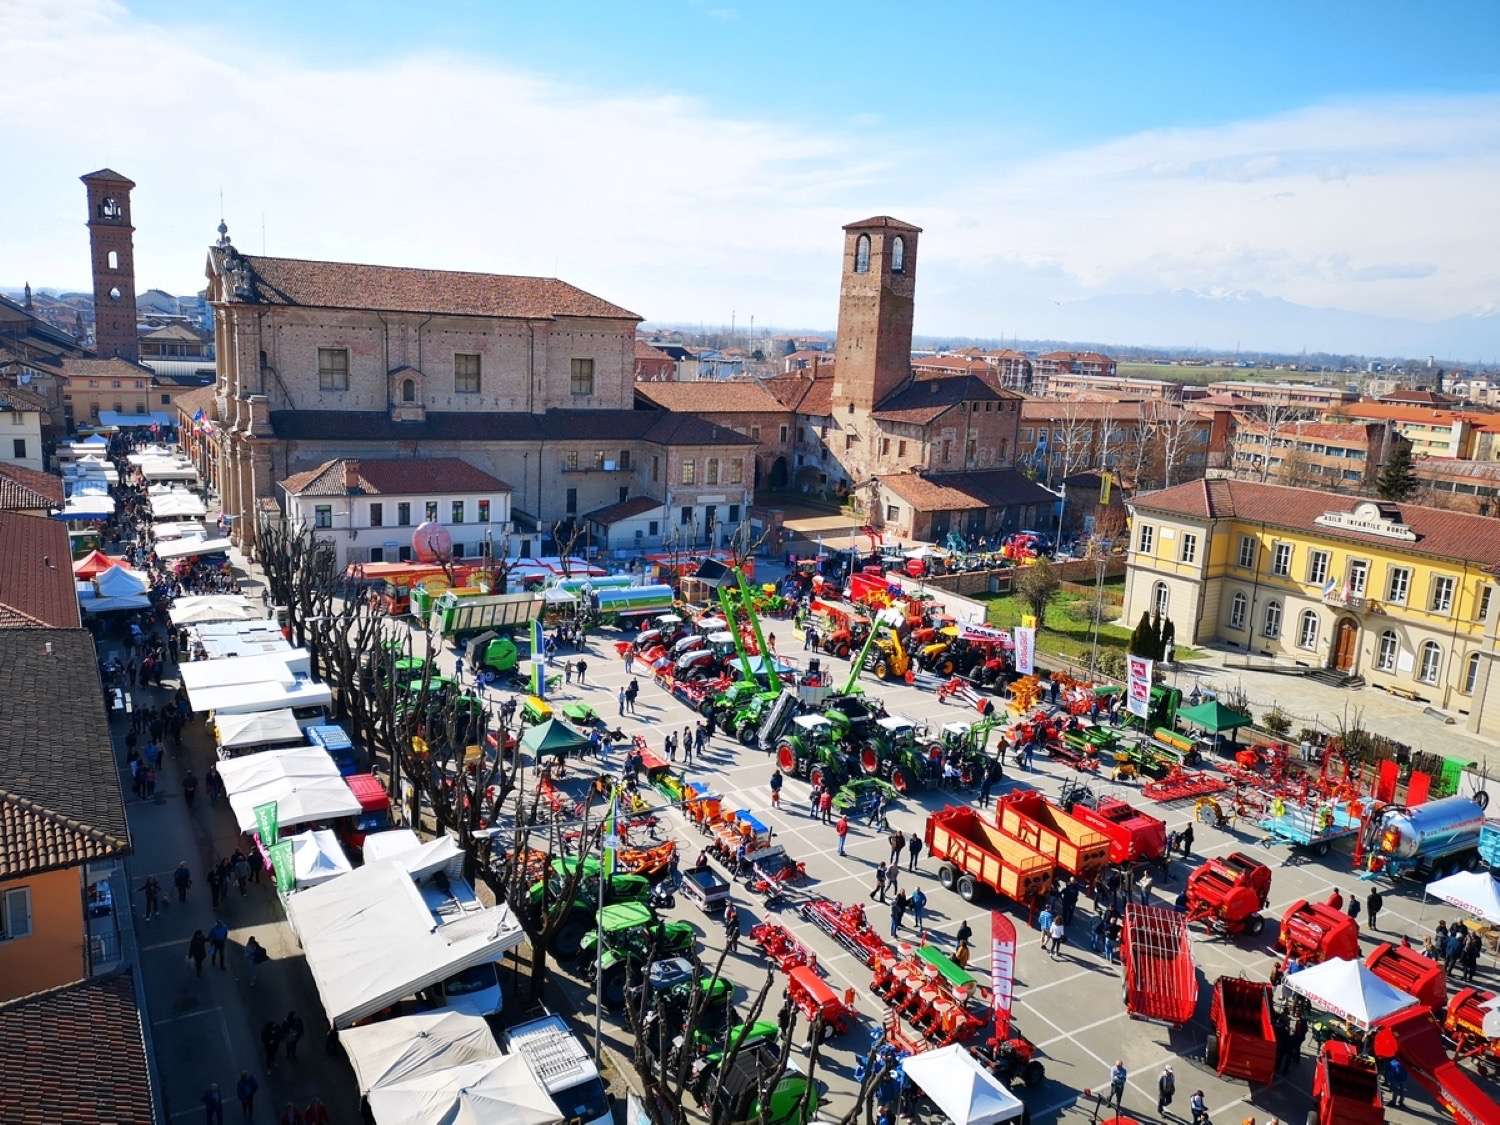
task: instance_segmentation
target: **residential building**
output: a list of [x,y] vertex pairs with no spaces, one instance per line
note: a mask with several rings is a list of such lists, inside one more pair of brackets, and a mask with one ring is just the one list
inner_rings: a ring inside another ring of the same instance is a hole
[[240,254],[221,224],[219,241],[210,249],[206,273],[215,316],[217,383],[209,417],[219,458],[216,480],[237,542],[253,552],[257,501],[274,496],[276,482],[322,465],[332,456],[365,461],[399,457],[456,458],[512,486],[510,517],[521,553],[541,553],[550,528],[633,496],[654,495],[668,504],[676,534],[697,545],[722,541],[727,505],[748,502],[748,486],[727,485],[737,460],[748,483],[753,440],[690,415],[634,409],[636,314],[557,279],[262,257]]
[[47,404],[47,413],[42,425],[49,431],[61,429],[64,418],[62,363],[64,357],[86,355],[81,340],[53,326],[42,319],[29,307],[0,296],[0,387],[16,387],[42,395]]
[[1423,406],[1435,408],[1452,408],[1460,405],[1460,400],[1440,392],[1425,388],[1396,388],[1376,398],[1378,402],[1412,406]]
[[475,557],[488,553],[501,557],[517,554],[511,546],[511,486],[456,457],[426,457],[408,459],[336,458],[280,481],[285,517],[290,529],[310,528],[315,536],[335,545],[339,569],[356,563],[410,561],[413,529],[422,524],[440,524],[450,535],[455,557]]
[[[657,549],[676,540],[668,509],[663,501],[650,496],[637,496],[585,513],[586,545],[612,552],[625,552]],[[730,528],[739,526],[748,516],[748,505],[742,502],[725,506],[724,525]]]
[[63,386],[63,408],[68,428],[107,420],[110,414],[135,417],[151,415],[164,426],[175,424],[176,414],[173,404],[176,395],[186,388],[160,380],[150,368],[118,357],[104,358],[82,358],[69,356],[62,360],[60,370]]
[[1050,483],[1083,471],[1106,469],[1114,471],[1134,488],[1139,481],[1148,485],[1202,477],[1210,466],[1209,446],[1214,418],[1185,410],[1180,404],[1158,399],[1136,402],[1117,402],[1031,397],[1022,404],[1018,441],[1018,461]]
[[1421,486],[1418,496],[1421,502],[1440,507],[1473,512],[1489,516],[1500,516],[1500,460],[1478,461],[1428,457],[1418,457],[1413,460],[1413,470]]
[[1459,411],[1400,403],[1362,401],[1337,407],[1335,417],[1386,423],[1411,444],[1414,455],[1421,457],[1484,460],[1500,458],[1500,442],[1495,441],[1500,432],[1500,415]]
[[1492,675],[1498,652],[1496,575],[1500,570],[1500,522],[1487,517],[1411,504],[1396,504],[1274,484],[1227,479],[1194,482],[1134,497],[1123,619],[1134,622],[1146,611],[1169,617],[1181,644],[1214,643],[1364,680],[1466,716],[1469,731],[1488,736],[1500,735],[1500,679]]
[[1258,406],[1274,405],[1306,410],[1320,413],[1332,407],[1357,401],[1358,393],[1347,389],[1300,382],[1231,381],[1209,383],[1207,389],[1210,395],[1222,394],[1235,396]]
[[755,441],[751,479],[735,468],[739,461],[729,465],[725,484],[777,490],[787,487],[790,480],[795,422],[791,411],[765,386],[752,380],[732,380],[721,382],[667,382],[636,386],[635,397],[638,408],[690,414]]
[[839,462],[833,457],[828,439],[833,433],[832,400],[833,366],[831,361],[767,380],[766,387],[790,411],[793,428],[793,447],[790,484],[797,490],[814,493],[844,493],[850,482]]
[[46,516],[54,510],[62,508],[65,502],[65,491],[62,479],[49,473],[0,463],[0,512],[11,512],[36,516]]
[[115,171],[104,168],[81,177],[86,187],[93,282],[95,331],[94,350],[101,357],[115,357],[133,363],[138,359],[136,290],[134,272],[130,192],[136,184]]
[[1234,431],[1231,468],[1241,478],[1338,491],[1359,492],[1372,487],[1389,451],[1389,427],[1382,423],[1295,421],[1273,427],[1263,420],[1247,417],[1240,419]]
[[982,537],[999,537],[1021,529],[1047,529],[1053,518],[1057,497],[1016,470],[930,474],[918,472],[884,474],[880,479],[881,527],[904,539],[946,543],[952,534],[972,543]]
[[831,374],[833,360],[833,355],[823,351],[807,349],[799,349],[783,357],[783,374],[791,374],[799,372],[815,373],[825,366]]
[[639,382],[657,382],[670,380],[674,377],[676,369],[676,361],[672,356],[644,341],[637,339],[634,344],[635,362],[635,379]]
[[140,332],[138,338],[139,358],[144,364],[154,359],[178,359],[213,360],[212,340],[185,323],[173,323]]
[[9,388],[0,385],[0,465],[10,465],[38,471],[45,469],[42,440],[43,420],[47,415],[48,403],[42,395],[19,387]]
[[1038,360],[1038,370],[1033,380],[1032,393],[1064,398],[1082,395],[1101,395],[1170,401],[1179,401],[1183,396],[1183,384],[1170,381],[1087,373],[1053,368],[1042,372]]

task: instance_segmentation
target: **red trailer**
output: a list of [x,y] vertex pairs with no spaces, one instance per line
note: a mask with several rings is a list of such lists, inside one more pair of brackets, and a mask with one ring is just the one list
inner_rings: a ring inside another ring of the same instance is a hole
[[1053,881],[1054,865],[1052,860],[1004,833],[967,806],[951,806],[928,816],[925,833],[927,852],[939,863],[938,878],[944,887],[955,891],[967,901],[974,901],[980,885],[986,886],[1018,903],[1029,905],[1046,895]]
[[1245,933],[1258,934],[1264,927],[1264,917],[1260,912],[1268,903],[1271,880],[1271,870],[1243,853],[1236,852],[1224,857],[1211,857],[1189,874],[1186,887],[1188,919],[1190,923],[1202,923],[1220,933],[1233,934]]
[[1198,985],[1185,916],[1173,910],[1129,904],[1126,908],[1119,955],[1124,968],[1124,997],[1127,1010],[1132,1017],[1159,1020],[1177,1026],[1187,1023],[1196,1011]]
[[1081,800],[1069,808],[1070,813],[1088,827],[1105,835],[1110,842],[1109,862],[1113,864],[1159,859],[1165,854],[1167,830],[1164,821],[1139,811],[1127,803],[1111,797],[1098,797],[1091,804]]
[[1330,1040],[1323,1045],[1317,1061],[1312,1090],[1315,1107],[1309,1116],[1309,1125],[1383,1125],[1385,1119],[1383,1099],[1378,1075],[1372,1062],[1357,1055],[1352,1045],[1340,1040]]
[[1358,923],[1345,913],[1327,904],[1303,899],[1292,904],[1284,914],[1277,939],[1277,946],[1288,958],[1295,957],[1305,967],[1330,959],[1357,960],[1360,956]]
[[1448,998],[1445,972],[1441,964],[1410,947],[1392,943],[1385,943],[1376,947],[1367,957],[1366,966],[1377,976],[1392,986],[1415,997],[1433,1013],[1440,1015],[1444,1012]]
[[1485,1017],[1491,1013],[1490,1005],[1496,1000],[1496,993],[1470,987],[1458,991],[1448,1003],[1442,1028],[1453,1042],[1455,1059],[1473,1059],[1480,1074],[1490,1076],[1500,1069],[1500,1040],[1487,1034],[1484,1027]]
[[1088,883],[1109,863],[1110,839],[1047,800],[1041,792],[1034,790],[1019,790],[999,799],[996,812],[996,822],[1001,831],[1055,861],[1059,868]]
[[1221,1074],[1244,1079],[1256,1085],[1267,1085],[1273,1078],[1276,1059],[1276,1044],[1270,1000],[1272,988],[1268,983],[1221,976],[1213,987],[1210,1017],[1213,1028],[1205,1040],[1204,1062]]

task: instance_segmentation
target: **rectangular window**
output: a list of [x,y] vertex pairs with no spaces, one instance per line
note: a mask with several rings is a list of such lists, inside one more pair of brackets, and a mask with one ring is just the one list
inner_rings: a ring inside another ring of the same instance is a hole
[[577,488],[570,488],[566,490],[566,511],[569,515],[576,514],[577,510]]
[[651,537],[655,537],[659,535],[659,522],[654,520],[648,522],[648,533]]
[[1293,548],[1291,544],[1279,543],[1274,546],[1272,571],[1273,575],[1280,577],[1289,577],[1291,570]]
[[743,484],[744,476],[744,466],[742,458],[734,458],[729,463],[730,475],[729,473],[729,484]]
[[728,509],[728,522],[731,524],[738,524],[740,517],[740,505],[730,505]]
[[409,502],[399,502],[397,506],[397,525],[402,527],[411,526],[411,506]]
[[761,428],[757,423],[750,426],[750,435],[754,441],[759,442],[761,438]]
[[852,434],[846,433],[844,436],[844,442],[845,450],[847,451],[851,449],[854,441],[854,438]]
[[1321,587],[1328,579],[1330,556],[1326,551],[1315,550],[1310,552],[1308,566],[1308,582]]
[[654,484],[659,481],[660,460],[659,456],[653,455],[651,466],[651,480]]
[[13,456],[17,459],[25,459],[27,456],[27,444],[25,439],[21,438],[13,439]]
[[161,394],[160,399],[161,405],[171,405],[171,396],[168,394]]
[[942,449],[942,462],[946,464],[951,463],[952,449],[952,443],[951,439],[944,439]]
[[1354,596],[1363,596],[1367,589],[1370,566],[1368,560],[1351,560],[1349,568],[1349,585],[1350,593]]
[[456,500],[451,502],[451,524],[463,524],[465,521],[466,509],[466,502],[462,500]]
[[786,445],[788,438],[788,426],[782,423],[779,427],[779,444]]
[[326,529],[332,527],[332,509],[330,505],[317,505],[314,510],[314,527]]
[[907,445],[905,440],[898,440],[897,457],[906,457]]
[[889,454],[890,448],[890,438],[881,438],[881,453],[883,456]]
[[409,546],[402,546],[398,548],[398,561],[404,562],[408,562],[412,561],[412,548]]
[[1432,581],[1431,586],[1430,611],[1437,613],[1449,613],[1452,609],[1455,580],[1450,576],[1435,576]]
[[620,486],[617,491],[617,503],[624,503],[627,498],[628,498],[629,490],[628,486]]
[[631,469],[631,455],[630,450],[626,449],[620,451],[619,458],[617,463],[620,470],[624,471]]
[[1247,609],[1247,600],[1242,593],[1237,593],[1232,600],[1229,626],[1232,630],[1240,630],[1244,628]]
[[690,526],[693,521],[693,510],[691,506],[683,506],[680,511],[680,524],[683,526]]
[[487,499],[481,499],[477,501],[477,514],[478,522],[486,524],[490,522],[491,510],[491,502]]
[[383,504],[378,502],[372,502],[369,507],[369,527],[381,527],[384,525],[383,512]]
[[899,519],[899,508],[893,504],[889,504],[886,509],[886,517],[888,520],[895,521]]
[[318,348],[319,388],[326,391],[342,391],[348,389],[349,367],[349,350],[345,348]]
[[481,389],[481,356],[477,354],[456,353],[454,357],[454,393],[467,394],[479,394]]
[[719,484],[719,460],[716,458],[709,458],[706,463],[705,480],[705,485],[715,485]]
[[1180,550],[1180,561],[1187,563],[1195,563],[1198,543],[1198,535],[1190,533],[1183,534]]
[[1479,587],[1478,600],[1474,619],[1479,622],[1485,621],[1488,614],[1493,587],[1487,583]]
[[384,556],[384,547],[371,547],[369,562],[376,563],[385,561]]
[[604,450],[595,450],[593,466],[597,470],[601,470],[605,468],[606,462],[606,456]]
[[1410,568],[1391,566],[1388,571],[1388,580],[1386,600],[1394,604],[1405,605],[1408,598],[1412,573]]
[[1020,430],[1020,440],[1024,443],[1030,444],[1033,440],[1033,431],[1031,427],[1025,427]]
[[1256,539],[1251,536],[1242,536],[1239,543],[1238,566],[1242,569],[1248,569],[1253,570],[1255,566],[1256,550]]
[[681,485],[694,485],[696,480],[695,463],[694,459],[686,459],[682,462],[681,471]]
[[425,502],[425,518],[427,522],[436,522],[438,519],[438,513],[439,505],[437,501],[434,500]]
[[588,396],[594,394],[594,360],[590,358],[573,358],[571,362],[571,393],[576,396]]
[[1154,545],[1155,533],[1154,526],[1144,524],[1139,528],[1138,543],[1138,552],[1142,554],[1152,554]]
[[0,903],[0,941],[16,940],[30,936],[32,931],[30,890],[27,886],[6,890]]

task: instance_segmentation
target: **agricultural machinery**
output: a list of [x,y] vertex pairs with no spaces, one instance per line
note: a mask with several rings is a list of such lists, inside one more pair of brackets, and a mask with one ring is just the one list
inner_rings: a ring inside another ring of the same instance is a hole
[[1269,900],[1271,870],[1239,851],[1223,857],[1210,857],[1188,876],[1186,887],[1188,922],[1205,925],[1215,932],[1229,935],[1261,933],[1265,924],[1263,911]]

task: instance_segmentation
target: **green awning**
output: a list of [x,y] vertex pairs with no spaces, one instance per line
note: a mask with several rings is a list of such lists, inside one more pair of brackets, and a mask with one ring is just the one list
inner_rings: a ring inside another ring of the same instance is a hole
[[1124,687],[1116,684],[1107,684],[1094,687],[1093,691],[1096,696],[1108,697],[1120,694],[1124,692]]
[[1193,707],[1178,709],[1177,718],[1213,734],[1252,724],[1251,716],[1228,708],[1216,700],[1210,700]]
[[543,723],[530,727],[521,739],[521,747],[537,757],[551,753],[562,758],[572,751],[580,751],[589,745],[587,739],[557,719],[553,718]]
[[949,984],[959,988],[974,985],[975,978],[945,954],[933,946],[925,945],[917,950],[917,957],[935,967]]

